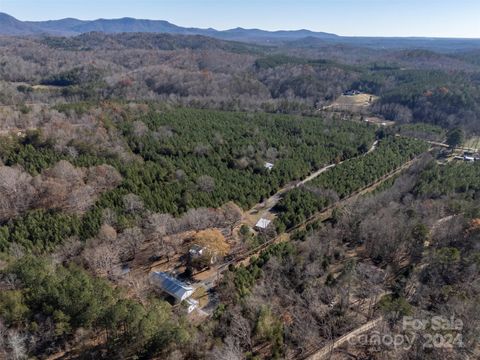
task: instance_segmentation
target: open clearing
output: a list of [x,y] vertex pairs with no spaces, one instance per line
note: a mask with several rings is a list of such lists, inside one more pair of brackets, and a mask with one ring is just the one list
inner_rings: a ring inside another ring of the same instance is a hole
[[363,94],[351,95],[342,95],[338,98],[330,105],[323,108],[323,110],[343,111],[356,112],[360,112],[366,109],[373,103],[380,98],[376,96],[371,94],[361,93]]
[[58,91],[62,90],[63,87],[59,86],[51,85],[35,84],[31,84],[26,82],[10,82],[10,84],[11,84],[18,87],[20,86],[24,86],[33,90],[40,91]]

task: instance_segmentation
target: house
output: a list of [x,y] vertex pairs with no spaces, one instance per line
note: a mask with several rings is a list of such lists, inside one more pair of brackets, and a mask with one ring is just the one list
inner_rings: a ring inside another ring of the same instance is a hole
[[158,287],[159,289],[175,298],[176,302],[181,302],[189,298],[194,292],[194,288],[180,281],[166,273],[162,272],[152,272],[150,276],[150,280],[152,284]]
[[265,162],[264,167],[269,170],[272,170],[274,166],[274,165],[273,163]]
[[348,90],[343,93],[344,96],[352,96],[361,94],[361,92],[357,90]]
[[264,230],[268,228],[268,227],[271,223],[271,221],[267,219],[263,218],[262,218],[256,223],[255,228],[256,228],[260,230]]

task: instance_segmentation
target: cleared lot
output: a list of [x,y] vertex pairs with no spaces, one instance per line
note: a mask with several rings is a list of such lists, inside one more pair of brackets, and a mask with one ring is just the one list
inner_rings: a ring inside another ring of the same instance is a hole
[[368,108],[373,103],[378,100],[377,96],[370,94],[359,94],[355,95],[342,95],[338,98],[330,105],[323,108],[323,110],[342,111],[356,112],[360,112]]

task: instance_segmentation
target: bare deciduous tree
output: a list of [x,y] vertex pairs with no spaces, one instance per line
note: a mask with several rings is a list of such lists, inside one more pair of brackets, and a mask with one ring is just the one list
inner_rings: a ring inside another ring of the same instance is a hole
[[115,267],[120,261],[118,248],[114,244],[110,243],[101,243],[97,245],[93,242],[89,247],[84,250],[83,256],[89,267],[96,273],[100,275],[105,274],[111,274]]
[[201,175],[197,180],[197,184],[200,190],[206,192],[213,192],[215,188],[215,180],[211,177],[207,175]]
[[12,167],[0,166],[0,220],[4,220],[18,215],[27,210],[30,206],[32,201],[35,197],[36,192],[32,184],[32,177],[28,174],[17,167]]
[[14,360],[19,360],[27,358],[27,348],[26,343],[27,337],[16,330],[13,329],[8,331],[6,343],[9,350],[10,357]]
[[125,209],[128,213],[136,213],[140,212],[144,210],[144,204],[142,199],[137,195],[131,193],[126,195],[125,195],[122,200],[123,200],[123,204]]
[[138,250],[145,240],[145,237],[140,228],[136,227],[133,228],[129,228],[119,235],[117,239],[117,242],[120,249],[120,255],[122,260],[135,258]]
[[114,228],[103,223],[96,238],[89,241],[83,252],[83,257],[90,268],[98,274],[111,274],[114,270],[115,266],[120,263],[120,250],[116,240],[117,240],[117,234]]
[[244,360],[244,355],[242,350],[232,337],[227,337],[225,340],[223,345],[215,348],[211,353],[209,357],[212,360]]

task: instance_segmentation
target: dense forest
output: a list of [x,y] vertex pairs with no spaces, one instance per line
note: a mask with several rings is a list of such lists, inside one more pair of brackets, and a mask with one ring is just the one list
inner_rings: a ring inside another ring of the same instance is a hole
[[[480,156],[474,148],[480,146],[480,66],[475,51],[437,48],[421,49],[374,45],[367,38],[341,45],[315,38],[269,42],[245,43],[193,35],[94,32],[75,36],[0,37],[0,359],[108,359],[225,360],[302,359],[326,349],[334,359],[466,359],[479,357],[480,255]],[[429,337],[438,336],[431,328],[416,330],[408,348],[381,343],[332,343],[361,330],[363,335],[411,336],[402,326],[405,315],[420,319],[438,317],[462,320],[461,333],[441,332],[443,342],[450,335],[462,335],[454,346],[425,347]],[[163,273],[189,297],[182,298],[151,279]]]
[[[289,116],[219,112],[202,110],[179,109],[157,113],[153,111],[137,118],[125,119],[121,116],[116,123],[108,122],[110,128],[124,138],[125,151],[140,156],[127,162],[121,161],[117,155],[107,156],[81,144],[69,143],[68,152],[58,151],[58,145],[35,131],[17,140],[6,140],[0,145],[2,162],[7,166],[1,168],[8,191],[24,191],[24,197],[8,199],[1,204],[0,217],[4,224],[0,229],[0,248],[6,251],[8,243],[14,243],[28,250],[50,250],[64,239],[73,236],[78,236],[84,240],[94,236],[100,227],[102,214],[106,209],[115,213],[117,226],[120,230],[135,222],[136,218],[147,211],[165,213],[177,216],[192,208],[217,207],[231,201],[246,209],[261,201],[289,182],[303,178],[315,169],[359,155],[373,143],[375,135],[373,127],[347,122],[323,121],[317,118],[296,118]],[[135,199],[142,204],[138,214],[129,209]],[[273,170],[265,169],[265,162],[273,162]],[[13,166],[20,165],[24,171]],[[59,190],[63,185],[65,194]]]
[[357,158],[345,161],[329,171],[322,174],[305,186],[294,189],[286,194],[276,208],[279,213],[278,226],[283,229],[292,227],[299,224],[337,200],[345,197],[374,183],[383,176],[396,169],[409,160],[427,150],[427,146],[419,141],[397,138],[387,138],[382,140],[378,149],[373,152]]
[[[246,267],[239,267],[226,277],[222,287],[222,297],[231,305],[219,314],[216,331],[227,339],[222,351],[226,352],[251,351],[266,340],[272,344],[271,355],[280,358],[303,358],[310,350],[358,326],[359,316],[347,309],[352,302],[358,311],[374,299],[380,299],[378,307],[370,307],[367,319],[382,315],[389,318],[385,333],[402,334],[401,316],[453,316],[463,321],[462,336],[464,346],[453,358],[470,355],[478,340],[478,315],[475,309],[478,304],[478,269],[479,203],[469,196],[465,197],[465,190],[454,185],[458,179],[458,165],[446,166],[441,170],[427,157],[397,179],[391,186],[371,196],[359,199],[339,212],[334,222],[310,227],[296,234],[292,243],[275,245],[263,253]],[[422,341],[428,333],[420,333],[410,348],[393,347],[386,345],[367,346],[366,354],[374,359],[393,358],[406,359],[421,356],[422,359],[449,358],[451,349],[440,347],[422,351]],[[480,175],[478,166],[464,167],[466,173]],[[391,273],[399,273],[393,282],[389,278]],[[465,201],[458,207],[457,198]],[[452,184],[447,188],[439,184],[448,183]],[[346,351],[351,351],[355,346],[348,346]],[[407,268],[401,263],[408,260]]]
[[424,122],[449,127],[459,126],[478,133],[479,93],[479,65],[474,60],[476,51],[448,52],[418,49],[373,49],[368,46],[354,45],[339,46],[314,39],[308,45],[302,40],[273,44],[269,46],[225,41],[206,37],[140,33],[117,34],[88,33],[74,37],[0,38],[2,53],[0,67],[0,102],[7,105],[29,103],[107,99],[160,100],[193,107],[311,114],[328,105],[347,90],[355,89],[380,96],[380,100],[371,105],[373,112],[387,119],[403,123]]

